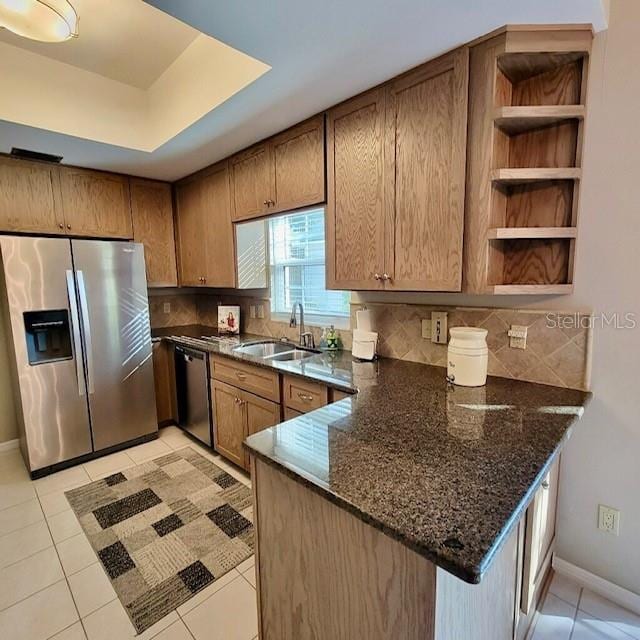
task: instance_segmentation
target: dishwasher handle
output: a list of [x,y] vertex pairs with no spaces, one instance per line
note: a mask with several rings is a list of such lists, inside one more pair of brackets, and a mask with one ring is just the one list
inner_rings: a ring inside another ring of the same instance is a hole
[[192,361],[193,359],[204,360],[206,354],[203,352],[194,350],[179,346],[175,347],[176,353],[178,353],[184,357],[185,361]]

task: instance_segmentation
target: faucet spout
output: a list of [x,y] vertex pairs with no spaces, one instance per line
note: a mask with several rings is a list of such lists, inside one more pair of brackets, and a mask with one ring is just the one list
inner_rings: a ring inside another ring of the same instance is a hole
[[313,348],[314,346],[313,334],[305,331],[304,316],[304,309],[301,301],[293,304],[290,320],[290,327],[294,327],[298,326],[296,318],[296,311],[298,307],[300,312],[299,333],[299,345],[303,347],[308,347]]

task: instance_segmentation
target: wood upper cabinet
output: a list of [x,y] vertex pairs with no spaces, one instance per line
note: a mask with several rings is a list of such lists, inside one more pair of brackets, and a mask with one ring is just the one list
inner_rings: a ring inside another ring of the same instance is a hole
[[232,220],[237,221],[259,217],[268,213],[273,199],[273,164],[271,158],[271,149],[268,143],[261,143],[237,155],[231,159],[232,211]]
[[235,156],[231,160],[232,220],[237,221],[259,217],[273,213],[291,210],[320,203],[325,200],[324,116],[320,115],[310,119],[286,131]]
[[386,142],[387,146],[385,176],[387,183],[385,269],[385,288],[401,290],[460,291],[462,279],[462,249],[464,218],[468,70],[468,48],[464,47],[426,64],[390,82],[387,87]]
[[176,190],[179,268],[181,285],[219,287],[235,287],[236,275],[234,236],[230,213],[229,171],[227,162],[223,162],[177,185]]
[[241,397],[242,391],[224,383],[213,380],[212,385],[213,406],[216,418],[214,428],[215,440],[214,444],[217,451],[222,455],[241,467],[245,467],[245,458],[242,443],[246,436],[246,409]]
[[171,185],[167,183],[136,179],[131,179],[130,183],[133,230],[134,241],[143,243],[145,250],[145,258],[148,286],[178,286],[177,274],[172,202]]
[[133,238],[129,185],[129,179],[125,176],[60,166],[60,179],[62,199],[62,205],[67,233],[76,236],[103,237],[129,239]]
[[380,277],[384,272],[384,208],[385,204],[384,153],[385,89],[376,89],[342,104],[327,113],[327,183],[328,187],[326,217],[326,282],[329,289],[382,290],[383,282]]
[[12,158],[0,158],[0,231],[18,231],[34,233],[61,234],[66,233],[63,214],[59,197],[59,166],[44,163],[28,162]]

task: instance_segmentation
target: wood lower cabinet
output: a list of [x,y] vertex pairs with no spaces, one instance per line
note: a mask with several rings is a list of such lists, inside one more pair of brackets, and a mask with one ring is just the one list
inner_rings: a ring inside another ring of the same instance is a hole
[[298,412],[305,413],[324,406],[328,403],[328,390],[326,386],[312,381],[293,376],[283,375],[282,394],[282,398],[285,406]]
[[176,192],[179,269],[181,285],[201,287],[236,287],[235,245],[230,212],[229,170],[227,162],[223,162],[176,185]]
[[153,361],[155,392],[158,424],[162,426],[176,422],[177,416],[177,406],[175,386],[175,370],[173,358],[173,349],[171,345],[164,341],[153,342],[153,349],[152,353]]
[[12,158],[0,158],[0,231],[55,234],[66,234],[66,229],[59,194],[58,166],[43,163],[27,162]]
[[232,220],[239,221],[260,217],[274,213],[292,210],[324,202],[325,192],[324,115],[319,115],[298,125],[233,157],[230,162],[231,168]]
[[176,260],[171,184],[167,183],[136,179],[130,181],[133,230],[134,241],[143,243],[145,250],[145,260],[148,286],[153,287],[174,287],[178,285]]
[[385,241],[384,236],[385,187],[384,172],[384,147],[385,93],[383,89],[376,89],[340,105],[327,113],[327,172],[326,247],[326,284],[329,289],[373,290],[383,288],[384,258]]
[[244,450],[242,444],[246,437],[280,422],[280,405],[228,384],[213,379],[212,384],[212,402],[216,418],[214,427],[215,447],[220,454],[245,469],[249,468],[248,456]]
[[126,176],[66,167],[60,167],[60,179],[62,206],[67,234],[77,236],[99,237],[129,239],[133,238],[133,232],[130,201],[129,181]]

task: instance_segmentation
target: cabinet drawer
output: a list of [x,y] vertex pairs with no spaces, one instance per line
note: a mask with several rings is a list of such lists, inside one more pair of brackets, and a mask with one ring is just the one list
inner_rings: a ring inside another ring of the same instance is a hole
[[353,394],[338,390],[339,389],[330,389],[330,402],[336,402],[343,399],[351,397]]
[[303,413],[302,412],[285,406],[284,409],[284,418],[285,420],[289,420],[303,415]]
[[211,356],[211,375],[213,379],[223,381],[272,401],[279,402],[280,398],[278,373],[259,367],[254,366],[222,357]]
[[328,404],[328,389],[324,385],[285,375],[283,379],[283,401],[286,407],[297,410],[303,413],[310,411]]

